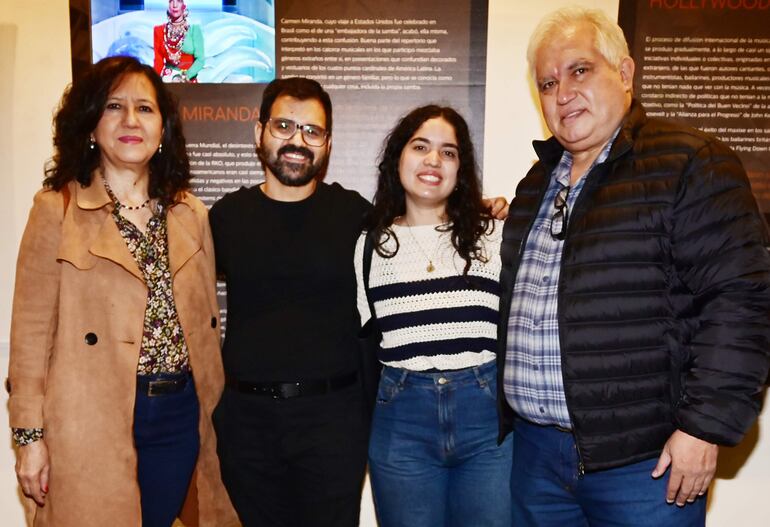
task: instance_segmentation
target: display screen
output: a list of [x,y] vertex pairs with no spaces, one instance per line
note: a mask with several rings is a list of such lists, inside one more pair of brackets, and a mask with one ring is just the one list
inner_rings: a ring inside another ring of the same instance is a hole
[[[273,0],[90,0],[71,2],[71,9],[80,12],[83,22],[87,18],[87,31],[90,51],[88,61],[94,63],[105,57],[117,55],[129,55],[155,68],[166,82],[213,83],[265,83],[275,78],[275,10]],[[77,28],[73,27],[73,45],[75,40]]]

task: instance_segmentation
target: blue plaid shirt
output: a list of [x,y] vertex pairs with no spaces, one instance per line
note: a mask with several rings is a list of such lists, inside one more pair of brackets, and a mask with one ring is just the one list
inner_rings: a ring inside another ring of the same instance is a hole
[[[554,200],[558,191],[569,184],[573,158],[566,149],[553,173],[536,218],[529,233],[515,281],[509,317],[504,376],[504,391],[507,402],[520,417],[538,424],[572,428],[565,397],[562,373],[558,318],[558,286],[564,240],[555,239],[551,234],[551,219],[555,211]],[[567,200],[568,211],[572,211],[586,179],[584,174],[569,192]],[[607,158],[614,139],[614,135],[586,173]]]

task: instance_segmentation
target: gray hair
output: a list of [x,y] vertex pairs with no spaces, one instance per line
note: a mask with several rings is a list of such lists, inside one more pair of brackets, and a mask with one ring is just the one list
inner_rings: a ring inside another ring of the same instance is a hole
[[551,35],[565,32],[567,28],[571,28],[582,23],[588,24],[595,29],[595,39],[594,43],[597,50],[615,70],[619,70],[623,59],[629,56],[629,48],[622,30],[617,23],[609,19],[603,11],[577,6],[569,6],[557,10],[545,16],[539,23],[530,37],[527,52],[527,60],[532,78],[536,80],[536,55],[541,47]]

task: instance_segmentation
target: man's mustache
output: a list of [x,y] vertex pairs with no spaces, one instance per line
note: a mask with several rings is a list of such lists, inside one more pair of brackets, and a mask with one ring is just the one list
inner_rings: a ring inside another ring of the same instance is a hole
[[305,147],[294,145],[286,145],[282,147],[277,151],[278,158],[279,157],[284,154],[297,153],[305,156],[309,159],[311,163],[314,161],[314,154],[312,151]]

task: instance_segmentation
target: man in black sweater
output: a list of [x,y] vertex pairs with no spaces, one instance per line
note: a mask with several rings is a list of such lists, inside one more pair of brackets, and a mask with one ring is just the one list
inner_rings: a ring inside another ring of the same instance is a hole
[[318,182],[328,163],[331,146],[332,112],[330,97],[317,82],[302,78],[276,79],[266,87],[255,132],[257,149],[265,171],[265,183],[252,188],[243,188],[222,198],[210,211],[218,271],[227,282],[228,316],[223,354],[227,386],[214,415],[223,479],[244,526],[289,527],[357,526],[366,461],[367,425],[357,371],[358,333],[353,252],[369,203],[356,192]]

